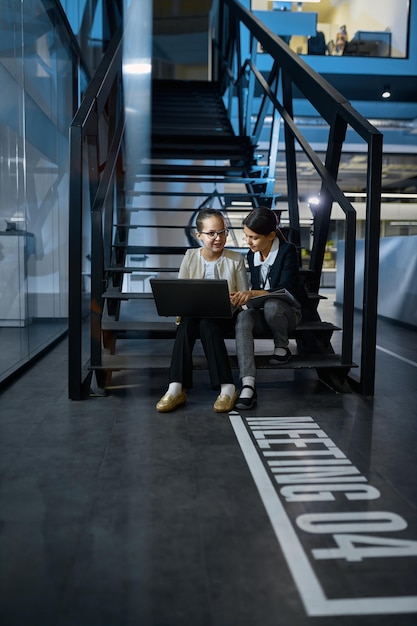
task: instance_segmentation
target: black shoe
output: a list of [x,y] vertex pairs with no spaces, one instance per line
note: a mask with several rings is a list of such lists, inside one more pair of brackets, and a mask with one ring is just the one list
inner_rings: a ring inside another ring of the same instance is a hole
[[257,397],[257,393],[255,388],[249,385],[244,385],[241,390],[242,391],[246,388],[253,390],[253,394],[251,397],[247,397],[241,398],[240,395],[235,403],[234,408],[242,410],[251,409],[256,403]]
[[274,354],[269,358],[269,362],[270,364],[275,365],[284,364],[288,362],[292,355],[289,349],[287,347],[286,349],[286,354],[284,355],[278,355]]

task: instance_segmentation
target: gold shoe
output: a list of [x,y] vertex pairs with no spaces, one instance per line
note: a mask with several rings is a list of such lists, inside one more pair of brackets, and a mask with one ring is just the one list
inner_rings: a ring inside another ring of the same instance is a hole
[[219,395],[216,400],[213,407],[215,412],[220,413],[230,412],[233,408],[238,396],[237,389],[232,398],[228,395]]
[[177,407],[186,404],[186,394],[183,389],[180,394],[175,396],[171,395],[172,394],[167,393],[162,397],[156,405],[157,411],[162,412],[169,412]]

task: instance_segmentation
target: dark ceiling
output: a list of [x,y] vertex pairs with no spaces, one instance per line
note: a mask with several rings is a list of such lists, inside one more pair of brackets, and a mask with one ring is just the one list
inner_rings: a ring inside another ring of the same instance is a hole
[[390,75],[380,76],[365,74],[367,75],[356,75],[324,74],[321,75],[350,101],[381,101],[381,93],[385,86],[389,87],[391,91],[391,97],[390,102],[408,102],[417,103],[417,78],[414,76]]

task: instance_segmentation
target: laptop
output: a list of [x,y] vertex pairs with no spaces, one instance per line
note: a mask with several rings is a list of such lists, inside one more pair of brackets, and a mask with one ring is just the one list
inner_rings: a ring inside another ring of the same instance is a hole
[[232,313],[227,280],[219,279],[174,279],[152,278],[150,282],[158,314],[162,316],[181,316],[215,318],[232,318]]

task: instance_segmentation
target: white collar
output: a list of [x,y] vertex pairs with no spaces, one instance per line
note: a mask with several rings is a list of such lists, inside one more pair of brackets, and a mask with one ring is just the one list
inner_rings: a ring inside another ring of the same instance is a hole
[[279,248],[279,241],[278,237],[275,237],[272,243],[272,245],[268,255],[263,262],[261,259],[260,252],[258,251],[254,253],[254,265],[257,266],[265,264],[271,267],[275,261]]

